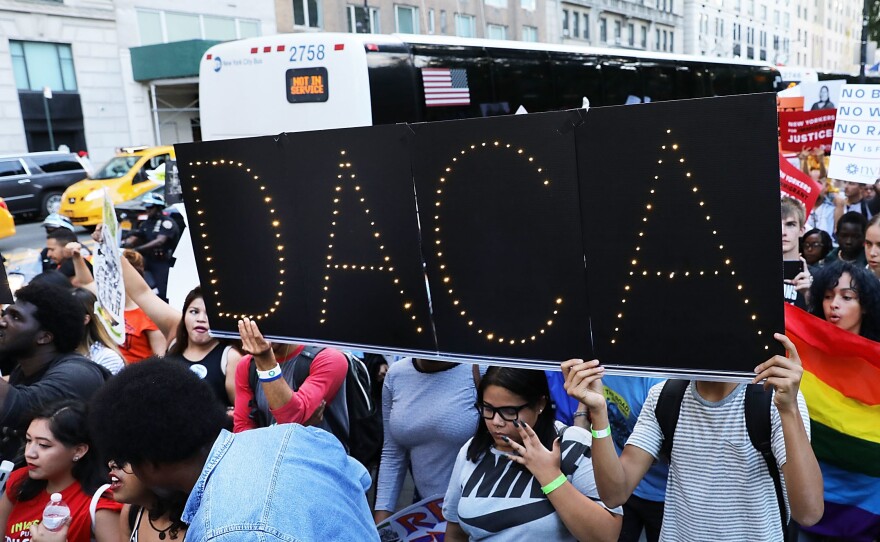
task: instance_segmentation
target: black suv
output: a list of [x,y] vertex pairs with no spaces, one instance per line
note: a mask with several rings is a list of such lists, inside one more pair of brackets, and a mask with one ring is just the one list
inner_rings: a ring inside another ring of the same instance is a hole
[[6,201],[9,211],[14,214],[35,214],[42,218],[48,214],[57,212],[60,206],[62,193],[68,186],[87,177],[87,172],[79,157],[72,153],[50,151],[13,155],[0,156],[0,196]]

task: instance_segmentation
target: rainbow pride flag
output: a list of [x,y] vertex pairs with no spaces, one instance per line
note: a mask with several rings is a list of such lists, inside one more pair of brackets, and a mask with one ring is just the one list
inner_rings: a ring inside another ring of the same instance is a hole
[[812,444],[823,474],[824,483],[825,515],[818,524],[806,530],[817,534],[838,537],[848,540],[870,542],[880,537],[880,344],[845,331],[792,305],[785,304],[786,333],[796,346],[804,367],[801,390],[806,400],[811,421]]

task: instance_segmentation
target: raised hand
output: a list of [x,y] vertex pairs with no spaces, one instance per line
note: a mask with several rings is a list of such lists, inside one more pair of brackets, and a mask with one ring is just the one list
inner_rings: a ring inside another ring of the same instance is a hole
[[580,359],[572,359],[562,363],[562,371],[565,378],[564,387],[569,396],[576,399],[588,407],[590,411],[594,411],[605,408],[605,402],[604,391],[601,378],[604,374],[604,369],[598,360],[584,361]]
[[758,383],[762,382],[766,390],[772,385],[775,391],[774,402],[778,410],[798,409],[797,395],[803,372],[802,364],[795,346],[787,336],[777,333],[773,337],[785,347],[788,357],[777,354],[755,368],[756,376],[752,383]]

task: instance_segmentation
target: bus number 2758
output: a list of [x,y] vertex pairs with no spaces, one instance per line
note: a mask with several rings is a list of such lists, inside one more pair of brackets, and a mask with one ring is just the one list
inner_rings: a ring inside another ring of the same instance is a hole
[[290,62],[300,62],[304,60],[310,61],[319,60],[323,60],[325,55],[325,48],[324,44],[318,45],[311,44],[307,45],[292,46],[288,49],[291,53]]

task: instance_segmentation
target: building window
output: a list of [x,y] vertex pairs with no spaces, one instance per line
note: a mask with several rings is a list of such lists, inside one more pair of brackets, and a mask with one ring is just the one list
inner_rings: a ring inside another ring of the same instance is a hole
[[447,32],[447,15],[445,10],[440,10],[440,32],[445,35]]
[[607,43],[608,39],[607,26],[607,19],[603,17],[599,17],[599,21],[600,43]]
[[668,34],[666,30],[662,31],[663,40],[662,45],[662,49],[663,51],[667,51],[668,43]]
[[580,17],[578,12],[573,11],[571,15],[572,15],[571,19],[572,25],[572,37],[576,38],[580,38],[580,30],[579,26]]
[[508,6],[508,0],[485,0],[485,4],[489,6],[501,8],[505,8],[505,10]]
[[640,44],[642,49],[647,49],[647,30],[648,30],[646,26],[641,26],[641,39]]
[[261,35],[261,23],[257,20],[162,11],[145,10],[137,9],[138,27],[141,45],[146,45],[194,39],[229,40],[253,37]]
[[669,52],[674,52],[674,31],[669,31]]
[[10,48],[13,65],[13,71],[17,89],[38,91],[48,87],[55,91],[77,91],[77,85],[72,56],[71,46],[67,44],[60,44],[10,40]]
[[435,34],[435,10],[432,8],[428,10],[428,22],[427,20],[428,28],[428,34]]
[[530,11],[534,11],[536,8],[536,0],[521,0],[521,8]]
[[414,7],[397,5],[395,8],[395,17],[396,31],[400,33],[415,34],[419,33],[418,8]]
[[506,26],[501,25],[489,24],[487,28],[488,39],[503,40],[507,40],[507,30]]
[[294,14],[294,24],[297,26],[306,26],[312,28],[319,28],[321,23],[320,3],[316,0],[293,0]]
[[562,23],[563,37],[570,37],[569,20],[569,12],[567,9],[563,9],[562,12],[563,16]]
[[256,37],[261,35],[260,25],[259,21],[247,20],[238,19],[238,24],[239,38],[243,39],[244,38]]
[[162,26],[161,12],[151,11],[145,11],[137,10],[138,26],[141,45],[145,45],[161,43],[165,42]]
[[466,14],[455,14],[455,21],[456,35],[462,37],[475,37],[475,16]]
[[655,28],[655,50],[658,51],[660,50],[661,39],[660,30]]
[[537,27],[529,26],[523,26],[522,31],[522,41],[531,42],[538,42],[538,31]]
[[628,43],[631,47],[635,45],[635,25],[632,23],[628,23]]
[[347,10],[348,16],[348,31],[352,33],[380,33],[379,22],[380,21],[378,8],[367,7],[356,5],[349,5]]
[[720,18],[716,18],[715,23],[716,21],[716,25],[715,31],[716,37],[723,38],[724,34],[724,23],[723,19],[719,17]]
[[201,38],[201,29],[198,15],[192,14],[169,12],[165,12],[166,35],[168,42],[182,41]]
[[622,23],[618,20],[614,20],[614,42],[619,45],[621,43],[622,33]]

